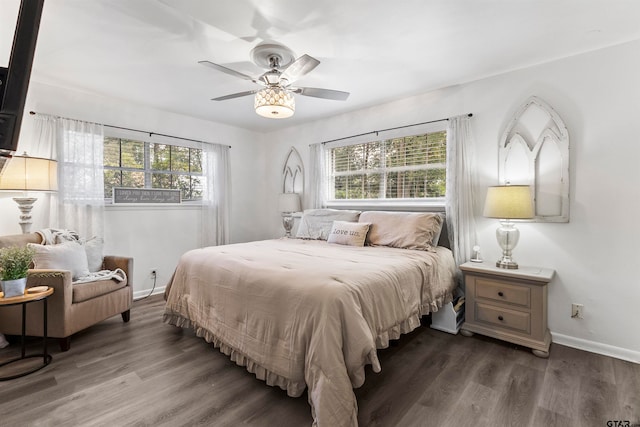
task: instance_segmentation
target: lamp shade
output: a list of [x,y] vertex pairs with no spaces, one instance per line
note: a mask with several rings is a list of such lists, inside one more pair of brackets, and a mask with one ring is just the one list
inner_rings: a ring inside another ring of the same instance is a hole
[[301,209],[300,196],[296,193],[283,193],[279,195],[279,202],[278,204],[279,212],[284,213],[299,212]]
[[0,190],[11,191],[57,191],[57,162],[53,160],[49,159],[27,156],[26,154],[22,156],[13,156],[9,161],[5,169],[0,177]]
[[254,107],[257,114],[264,117],[271,118],[287,118],[292,116],[295,111],[295,99],[292,93],[286,90],[276,86],[272,86],[263,89],[257,92],[254,99]]
[[511,185],[509,186],[497,186],[489,187],[487,193],[484,208],[483,216],[491,218],[508,219],[529,219],[534,216],[534,212],[530,187],[522,185]]

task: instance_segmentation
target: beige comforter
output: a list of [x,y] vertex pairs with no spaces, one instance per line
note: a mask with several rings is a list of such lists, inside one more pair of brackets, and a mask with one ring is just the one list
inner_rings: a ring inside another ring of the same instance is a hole
[[375,349],[387,347],[389,341],[418,327],[420,316],[436,309],[452,299],[454,264],[450,250],[443,248],[430,252],[380,247],[351,247],[310,240],[280,239],[205,248],[190,251],[183,255],[167,288],[164,321],[174,325],[194,328],[196,332],[259,378],[287,390],[289,396],[300,396],[307,386],[315,426],[357,426],[357,404],[352,388],[363,385],[365,364],[371,364],[375,373],[381,370]]

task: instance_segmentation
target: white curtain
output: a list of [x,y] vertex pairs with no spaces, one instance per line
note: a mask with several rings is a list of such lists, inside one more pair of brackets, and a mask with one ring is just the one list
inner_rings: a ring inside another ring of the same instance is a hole
[[103,157],[104,134],[103,125],[62,118],[56,118],[57,130],[57,147],[59,192],[58,227],[75,230],[83,237],[104,236],[104,190]]
[[204,179],[203,186],[202,211],[202,246],[224,245],[230,242],[229,213],[231,185],[229,159],[229,146],[214,144],[202,144],[202,167]]
[[326,184],[327,174],[325,169],[326,155],[324,144],[320,143],[310,145],[310,155],[309,198],[310,208],[316,209],[325,207],[326,195]]
[[35,117],[35,136],[31,142],[31,148],[28,150],[30,155],[44,158],[57,159],[57,118],[50,116],[37,114]]
[[54,159],[58,161],[58,193],[38,195],[39,209],[43,215],[45,227],[63,228],[75,230],[83,237],[103,236],[104,222],[103,125],[41,114],[35,116],[35,132],[27,150],[29,155]]
[[[39,157],[57,160],[57,118],[38,114],[35,116],[35,129],[34,136],[29,139],[29,147],[25,150],[30,156]],[[34,231],[40,228],[53,227],[57,227],[58,221],[58,194],[54,192],[52,193],[38,193],[37,211],[39,219],[38,226]]]
[[446,213],[449,237],[456,264],[459,265],[469,260],[471,256],[472,247],[476,244],[477,238],[474,211],[475,202],[474,197],[476,178],[474,143],[470,128],[470,118],[466,116],[457,116],[449,119],[447,131],[447,159],[446,182]]

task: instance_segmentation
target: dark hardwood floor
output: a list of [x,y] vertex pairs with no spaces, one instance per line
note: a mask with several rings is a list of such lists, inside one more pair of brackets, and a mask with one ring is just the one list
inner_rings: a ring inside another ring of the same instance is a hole
[[[51,340],[52,364],[26,377],[0,383],[0,426],[185,426],[200,425],[223,426],[310,426],[312,421],[306,395],[294,399],[278,388],[269,387],[189,331],[164,324],[162,320],[163,300],[159,295],[134,303],[130,322],[125,324],[118,315],[72,337],[70,351],[61,354],[55,340]],[[552,344],[550,359],[538,359],[527,349],[476,335],[468,338],[421,327],[388,349],[379,351],[383,372],[376,374],[368,369],[365,385],[355,391],[359,406],[359,425],[364,426],[579,426],[640,425],[640,365]],[[14,344],[0,351],[0,362],[16,355],[20,345]],[[40,340],[29,340],[29,350],[39,351]],[[614,420],[627,420],[628,424],[606,424]]]

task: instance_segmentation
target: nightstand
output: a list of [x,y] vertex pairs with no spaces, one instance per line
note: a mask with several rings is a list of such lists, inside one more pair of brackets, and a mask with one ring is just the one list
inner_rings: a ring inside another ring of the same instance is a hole
[[459,266],[464,275],[466,304],[465,322],[462,326],[461,333],[466,336],[471,336],[474,332],[531,348],[534,355],[544,358],[548,357],[551,338],[547,325],[547,286],[556,272],[552,269],[524,266],[517,269],[502,269],[488,263],[475,263],[469,262]]

